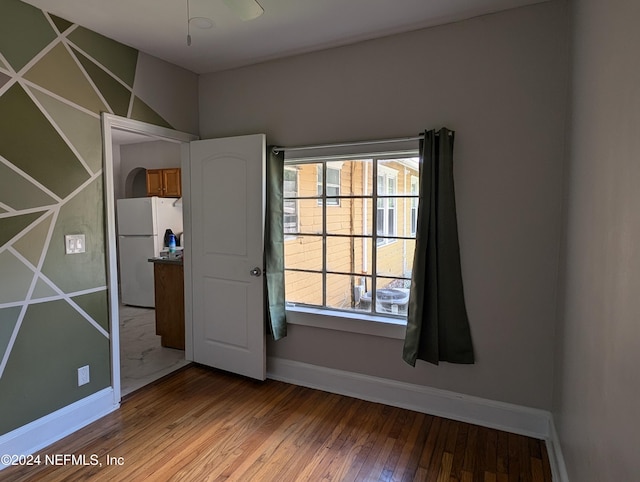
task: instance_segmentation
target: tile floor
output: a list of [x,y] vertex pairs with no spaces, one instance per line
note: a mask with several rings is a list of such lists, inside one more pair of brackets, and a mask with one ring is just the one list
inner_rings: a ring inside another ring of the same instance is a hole
[[156,380],[188,364],[183,350],[162,347],[160,343],[160,336],[155,335],[155,310],[151,309],[120,305],[120,348],[121,370],[121,395],[124,396],[151,382]]

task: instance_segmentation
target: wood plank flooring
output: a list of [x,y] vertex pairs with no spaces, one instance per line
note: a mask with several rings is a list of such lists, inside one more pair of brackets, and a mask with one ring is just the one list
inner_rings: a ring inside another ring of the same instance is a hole
[[41,466],[11,467],[0,472],[2,481],[136,481],[147,480],[170,481],[396,481],[453,482],[550,482],[551,474],[545,445],[542,441],[491,429],[269,380],[261,383],[196,365],[192,365],[132,394],[124,400],[120,409],[40,452]]

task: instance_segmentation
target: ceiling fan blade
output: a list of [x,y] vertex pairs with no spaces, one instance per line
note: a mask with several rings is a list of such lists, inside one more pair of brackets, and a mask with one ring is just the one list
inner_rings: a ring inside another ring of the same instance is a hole
[[262,15],[264,11],[263,7],[255,0],[223,0],[224,3],[244,21],[251,20],[256,18]]

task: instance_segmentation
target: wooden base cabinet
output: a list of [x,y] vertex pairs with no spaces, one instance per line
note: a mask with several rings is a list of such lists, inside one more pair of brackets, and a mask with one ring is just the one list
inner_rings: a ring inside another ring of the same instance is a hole
[[161,346],[184,350],[185,344],[184,274],[182,261],[154,261],[155,302],[156,324],[156,334],[161,336]]

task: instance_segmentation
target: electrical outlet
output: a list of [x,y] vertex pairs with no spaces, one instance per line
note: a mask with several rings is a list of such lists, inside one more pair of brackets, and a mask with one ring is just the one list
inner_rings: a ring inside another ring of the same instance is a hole
[[78,386],[81,386],[89,383],[90,381],[90,373],[89,366],[87,365],[82,367],[78,368]]

